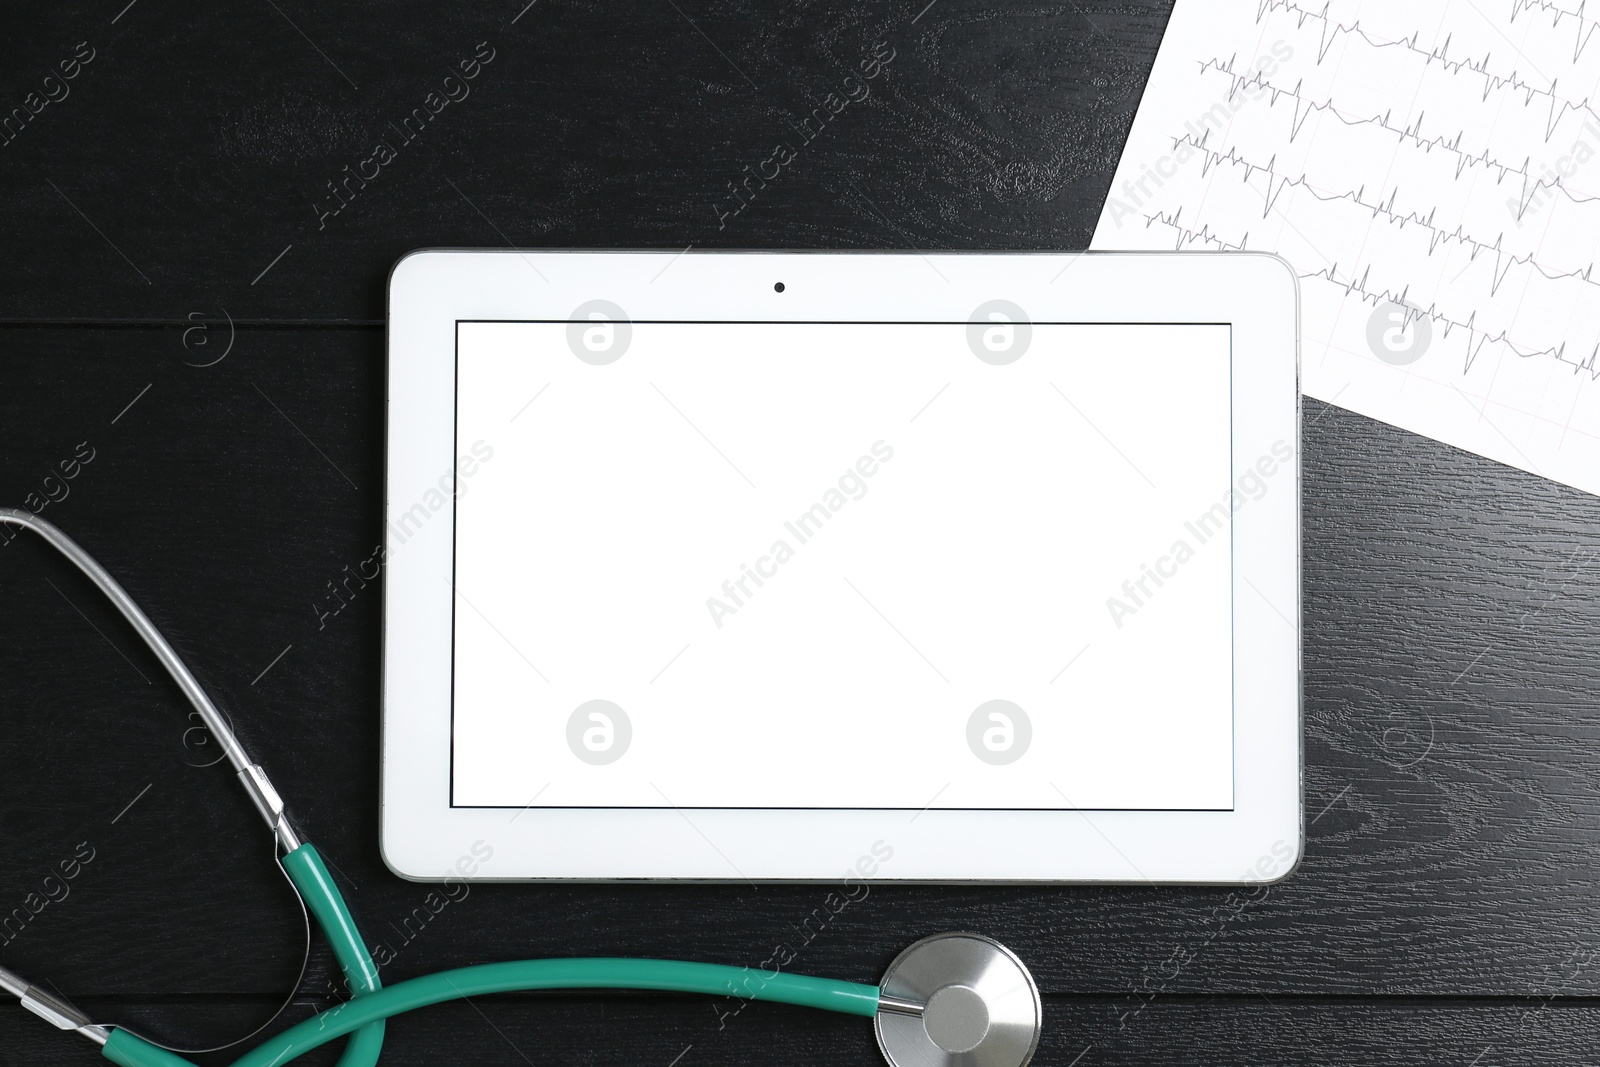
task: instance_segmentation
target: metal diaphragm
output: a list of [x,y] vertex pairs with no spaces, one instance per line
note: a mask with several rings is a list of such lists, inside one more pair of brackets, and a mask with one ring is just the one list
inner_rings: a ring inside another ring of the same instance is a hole
[[949,933],[932,936],[911,945],[892,962],[879,985],[885,1003],[874,1019],[879,1047],[891,1067],[1026,1067],[1034,1054],[1042,1027],[1042,1009],[1037,987],[1027,969],[1015,955],[993,939],[970,933]]

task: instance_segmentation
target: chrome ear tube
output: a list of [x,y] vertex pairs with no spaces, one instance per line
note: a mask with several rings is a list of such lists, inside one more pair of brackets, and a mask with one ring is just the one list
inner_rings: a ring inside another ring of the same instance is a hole
[[30,529],[69,560],[101,590],[136,631],[177,684],[223,750],[241,784],[286,854],[299,848],[303,842],[288,821],[282,799],[261,767],[251,760],[222,715],[172,647],[124,589],[91,555],[53,524],[23,509],[0,508],[0,523]]

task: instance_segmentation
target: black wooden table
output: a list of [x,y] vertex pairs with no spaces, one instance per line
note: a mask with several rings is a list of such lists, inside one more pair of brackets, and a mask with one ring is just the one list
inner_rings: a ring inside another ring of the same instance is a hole
[[[386,980],[506,957],[638,954],[733,962],[763,959],[821,904],[818,888],[479,886],[435,914],[377,853],[378,595],[321,619],[325,584],[370,553],[380,534],[384,279],[398,256],[419,246],[1070,249],[1086,245],[1168,14],[1161,2],[970,0],[772,5],[681,0],[618,6],[551,0],[333,8],[300,0],[99,2],[5,7],[0,20],[0,501],[34,501],[117,574],[223,705],[332,863],[369,937],[394,951]],[[974,929],[999,937],[1028,959],[1045,993],[1042,1063],[1565,1063],[1600,1057],[1596,639],[1595,499],[1310,400],[1305,414],[1305,859],[1293,879],[1269,889],[878,887],[810,940],[793,969],[872,982],[900,947],[933,930]],[[53,983],[92,1012],[196,1043],[228,1037],[270,1013],[299,966],[299,917],[248,803],[156,664],[82,578],[26,536],[0,547],[0,840],[0,964]],[[385,1063],[621,1064],[876,1063],[867,1022],[776,1007],[663,996],[488,997],[393,1022]],[[741,209],[731,190],[870,55],[888,48],[888,68]],[[97,1063],[93,1047],[0,1004],[0,1064]],[[320,943],[292,1017],[329,1004],[334,970]]]

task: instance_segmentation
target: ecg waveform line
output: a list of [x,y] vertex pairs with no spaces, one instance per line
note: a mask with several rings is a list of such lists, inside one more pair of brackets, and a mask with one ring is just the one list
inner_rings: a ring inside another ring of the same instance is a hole
[[1294,113],[1290,126],[1289,140],[1292,144],[1297,138],[1306,119],[1314,112],[1329,114],[1348,127],[1372,126],[1395,137],[1398,141],[1411,143],[1426,154],[1439,149],[1456,156],[1455,178],[1459,179],[1464,171],[1477,165],[1498,173],[1497,184],[1511,173],[1527,177],[1531,156],[1515,167],[1492,156],[1486,146],[1480,153],[1470,153],[1461,147],[1466,129],[1459,129],[1453,139],[1442,134],[1424,138],[1420,130],[1426,113],[1419,114],[1414,122],[1399,128],[1391,124],[1392,111],[1363,118],[1356,117],[1336,107],[1331,95],[1320,102],[1307,98],[1301,91],[1303,78],[1291,90],[1270,82],[1260,73],[1247,77],[1233,71],[1234,57],[1225,63],[1217,58],[1200,62],[1200,74],[1216,71],[1231,79],[1227,98],[1230,102],[1241,92],[1252,85],[1269,93],[1268,108],[1276,107],[1280,98],[1287,97],[1294,101]]
[[1547,267],[1530,254],[1518,255],[1503,249],[1503,232],[1491,243],[1468,234],[1463,223],[1449,231],[1435,225],[1436,205],[1423,215],[1415,211],[1400,213],[1394,206],[1400,191],[1396,185],[1385,200],[1367,201],[1364,196],[1367,187],[1336,193],[1324,193],[1309,183],[1304,175],[1290,177],[1277,174],[1275,156],[1263,164],[1251,160],[1231,147],[1224,153],[1208,148],[1209,128],[1199,140],[1188,134],[1175,143],[1188,145],[1203,156],[1202,177],[1206,176],[1216,166],[1244,168],[1244,184],[1255,191],[1250,179],[1257,174],[1265,175],[1267,188],[1262,194],[1262,219],[1267,218],[1286,188],[1301,188],[1324,204],[1344,201],[1369,213],[1374,218],[1384,218],[1401,230],[1411,226],[1428,232],[1428,256],[1432,256],[1441,244],[1453,242],[1468,250],[1470,261],[1475,262],[1482,253],[1492,253],[1496,261],[1490,283],[1490,295],[1495,296],[1512,266],[1525,266],[1551,281],[1574,280],[1600,288],[1600,281],[1594,278],[1595,263],[1593,259],[1583,267],[1565,271]]
[[[1534,178],[1529,168],[1531,156],[1515,167],[1490,155],[1487,148],[1476,154],[1466,152],[1460,145],[1466,130],[1460,129],[1452,140],[1440,135],[1425,138],[1420,134],[1425,112],[1412,123],[1400,128],[1390,124],[1391,112],[1364,118],[1354,117],[1334,106],[1332,96],[1320,102],[1307,98],[1300,91],[1303,80],[1290,90],[1267,81],[1261,73],[1246,77],[1233,72],[1234,56],[1225,63],[1215,58],[1200,63],[1200,74],[1216,70],[1231,79],[1227,100],[1231,101],[1245,88],[1255,86],[1269,93],[1268,108],[1276,107],[1280,96],[1294,99],[1295,112],[1291,120],[1289,142],[1294,143],[1306,119],[1314,110],[1329,114],[1345,125],[1354,128],[1368,124],[1429,155],[1437,148],[1456,156],[1454,179],[1459,181],[1465,171],[1478,165],[1495,174],[1497,186],[1509,175],[1517,175],[1522,182],[1515,219],[1520,223],[1532,203],[1546,190],[1553,190],[1575,204],[1600,203],[1600,198],[1573,191],[1559,174],[1547,167],[1544,177]],[[1586,122],[1583,129],[1594,134],[1600,143],[1600,127]],[[1183,138],[1174,138],[1175,148]],[[1599,144],[1593,150],[1600,153]]]
[[1576,63],[1592,36],[1595,30],[1600,24],[1584,15],[1586,1],[1580,3],[1576,11],[1563,8],[1549,0],[1513,0],[1509,20],[1513,25],[1521,12],[1537,10],[1552,14],[1551,25],[1553,29],[1559,29],[1561,21],[1569,16],[1577,22],[1572,58],[1572,62]]
[[1575,204],[1584,204],[1600,202],[1600,196],[1592,196],[1576,193],[1566,186],[1560,175],[1555,175],[1549,179],[1541,179],[1534,182],[1531,189],[1528,184],[1528,177],[1524,176],[1523,188],[1519,196],[1519,205],[1516,217],[1518,221],[1522,219],[1532,202],[1543,190],[1552,189],[1558,192]]
[[1385,303],[1396,303],[1408,309],[1408,320],[1426,317],[1440,328],[1441,338],[1448,339],[1454,330],[1466,333],[1465,357],[1462,369],[1463,377],[1467,374],[1485,346],[1496,343],[1523,360],[1550,357],[1572,368],[1574,375],[1585,372],[1591,382],[1600,377],[1600,344],[1593,346],[1586,357],[1577,361],[1567,358],[1567,341],[1557,346],[1525,347],[1511,340],[1508,331],[1502,330],[1491,333],[1475,326],[1476,310],[1464,321],[1455,319],[1439,310],[1435,302],[1424,310],[1407,303],[1406,297],[1411,287],[1410,283],[1398,291],[1391,289],[1372,290],[1367,287],[1371,264],[1364,268],[1361,277],[1345,281],[1338,280],[1336,263],[1327,268],[1312,272],[1297,272],[1300,277],[1331,284],[1375,307]]
[[1357,37],[1374,49],[1401,48],[1423,58],[1426,64],[1436,63],[1454,76],[1466,71],[1484,78],[1483,100],[1487,101],[1490,92],[1506,87],[1524,94],[1524,105],[1531,104],[1535,95],[1549,98],[1550,106],[1545,125],[1545,142],[1549,141],[1555,127],[1568,111],[1585,111],[1593,118],[1600,117],[1587,98],[1575,102],[1556,93],[1557,78],[1547,88],[1540,88],[1522,80],[1514,69],[1504,76],[1489,70],[1492,53],[1486,53],[1482,62],[1470,58],[1452,59],[1448,55],[1453,36],[1447,36],[1442,45],[1426,48],[1419,46],[1420,30],[1414,31],[1411,37],[1394,40],[1373,36],[1363,29],[1359,19],[1348,24],[1332,21],[1328,15],[1332,0],[1327,1],[1320,12],[1307,10],[1293,0],[1258,0],[1257,25],[1271,12],[1278,11],[1296,19],[1298,28],[1303,28],[1308,20],[1316,19],[1322,23],[1317,62],[1319,67],[1333,44],[1342,34]]
[[1211,232],[1209,223],[1203,224],[1198,232],[1189,230],[1182,224],[1181,217],[1184,208],[1180,207],[1171,213],[1158,212],[1141,216],[1145,221],[1147,230],[1154,223],[1161,223],[1179,231],[1180,235],[1174,250],[1181,251],[1186,247],[1204,244],[1222,251],[1247,251],[1249,232],[1245,232],[1237,243],[1231,243]]
[[[1507,331],[1490,332],[1476,327],[1476,311],[1464,321],[1453,318],[1438,309],[1437,303],[1422,310],[1409,302],[1410,283],[1399,289],[1385,288],[1376,291],[1368,286],[1371,266],[1364,268],[1361,276],[1345,281],[1338,278],[1338,266],[1337,262],[1330,267],[1311,272],[1296,271],[1300,278],[1331,284],[1375,307],[1389,301],[1403,307],[1406,322],[1426,318],[1439,327],[1441,336],[1446,339],[1456,330],[1467,336],[1462,374],[1466,375],[1486,345],[1499,344],[1523,360],[1549,356],[1573,368],[1574,373],[1587,372],[1591,381],[1600,378],[1600,343],[1596,344],[1587,357],[1577,362],[1567,358],[1565,342],[1561,346],[1529,347],[1513,341]],[[1237,242],[1230,242],[1213,232],[1207,223],[1197,231],[1188,229],[1183,223],[1181,207],[1173,212],[1142,215],[1148,228],[1159,223],[1177,231],[1176,250],[1202,245],[1223,250],[1244,251],[1248,244],[1248,232]]]
[[[1506,330],[1490,332],[1476,326],[1476,310],[1464,322],[1441,311],[1435,302],[1422,309],[1409,301],[1410,282],[1399,289],[1373,289],[1368,286],[1371,265],[1366,266],[1359,278],[1338,279],[1338,263],[1311,273],[1295,270],[1299,278],[1331,285],[1343,291],[1346,297],[1354,296],[1362,303],[1375,307],[1392,302],[1405,309],[1403,325],[1425,318],[1438,328],[1442,339],[1448,339],[1453,332],[1465,335],[1462,375],[1466,376],[1485,347],[1496,344],[1524,361],[1548,356],[1572,368],[1574,375],[1586,373],[1590,382],[1600,378],[1600,342],[1581,360],[1568,359],[1566,342],[1558,346],[1532,347],[1517,343]],[[1248,242],[1248,232],[1236,242],[1229,242],[1204,224],[1199,231],[1189,229],[1182,220],[1182,209],[1170,213],[1158,212],[1142,215],[1147,229],[1161,224],[1176,231],[1175,250],[1204,246],[1223,250],[1244,251]]]

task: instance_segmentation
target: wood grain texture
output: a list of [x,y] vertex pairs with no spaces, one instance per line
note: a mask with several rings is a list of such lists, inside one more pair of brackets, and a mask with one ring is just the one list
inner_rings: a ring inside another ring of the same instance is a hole
[[[1067,248],[1085,247],[1168,13],[1158,0],[1088,4],[885,3],[578,5],[547,1],[445,7],[417,2],[326,9],[302,2],[216,7],[192,1],[136,4],[112,26],[113,5],[73,5],[0,17],[0,113],[21,101],[82,40],[96,52],[58,104],[49,104],[0,150],[0,295],[0,319],[179,320],[196,311],[250,320],[381,320],[387,269],[408,249],[443,246],[652,247]],[[882,41],[895,58],[809,143],[801,125],[831,92],[849,99],[846,81]],[[731,188],[782,142],[798,155],[740,214]],[[443,79],[484,42],[494,57],[448,103]],[[409,138],[403,121],[433,93],[447,103]],[[395,152],[391,162],[362,167],[380,141]]]
[[[421,927],[405,925],[427,891],[388,873],[376,851],[379,606],[376,590],[325,621],[313,605],[329,581],[368,556],[380,533],[383,330],[383,283],[392,261],[414,246],[1064,248],[1086,243],[1167,15],[1163,3],[754,5],[537,5],[440,9],[416,3],[334,10],[295,2],[232,9],[145,0],[0,13],[0,118],[84,39],[97,55],[0,156],[0,501],[61,492],[60,462],[94,451],[46,511],[117,574],[216,696],[333,865],[368,936],[397,950],[386,981],[490,959],[626,953],[746,963],[787,942],[821,900],[817,887],[480,886]],[[1595,499],[1309,400],[1305,418],[1305,860],[1290,881],[1249,895],[1225,889],[881,887],[804,943],[796,969],[870,982],[906,943],[937,929],[980,929],[1017,948],[1047,993],[1044,1063],[1090,1063],[1589,1062],[1600,1037],[1600,906],[1596,896],[1600,755],[1593,634],[1600,630]],[[0,543],[0,835],[0,918],[88,846],[67,893],[0,940],[0,964],[51,981],[98,1012],[204,1040],[268,1013],[299,967],[300,918],[251,811],[156,665],[87,584],[40,545]],[[860,1023],[755,1005],[720,1032],[713,1005],[681,998],[497,998],[396,1023],[386,1062],[627,1063],[743,1063],[776,1054],[800,1063],[874,1063]],[[728,190],[881,40],[896,50],[888,72],[733,219]],[[470,88],[319,230],[326,189],[485,39],[496,51]],[[0,1063],[89,1063],[93,1052],[0,1005]],[[326,1002],[334,967],[318,943],[299,1016]]]

